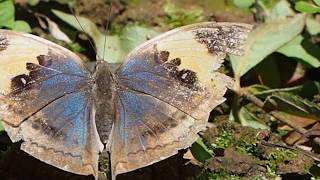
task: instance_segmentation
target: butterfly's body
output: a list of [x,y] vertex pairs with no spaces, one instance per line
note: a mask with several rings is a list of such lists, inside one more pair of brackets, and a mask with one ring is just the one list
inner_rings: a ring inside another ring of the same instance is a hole
[[114,76],[109,69],[107,62],[103,61],[99,61],[96,66],[95,71],[92,76],[92,80],[93,84],[91,84],[92,88],[92,93],[95,101],[96,117],[95,119],[96,121],[98,133],[102,142],[105,144],[108,143],[109,136],[110,136],[113,124],[114,112],[114,105],[113,100],[115,91],[117,90],[116,87],[117,83]]
[[0,29],[0,73],[4,76],[0,76],[0,113],[3,118],[4,127],[12,141],[24,140],[20,148],[35,157],[47,163],[67,171],[84,175],[93,174],[97,175],[98,169],[98,155],[105,147],[110,153],[113,178],[118,174],[134,170],[151,164],[173,155],[180,149],[188,148],[198,137],[197,133],[205,128],[211,110],[224,101],[224,94],[227,88],[232,86],[232,79],[216,71],[227,53],[240,55],[243,50],[243,44],[251,27],[250,25],[233,23],[215,23],[211,22],[192,25],[170,31],[141,45],[129,54],[126,61],[113,73],[109,70],[108,63],[99,60],[93,73],[86,69],[79,58],[71,52],[50,42],[34,36]]

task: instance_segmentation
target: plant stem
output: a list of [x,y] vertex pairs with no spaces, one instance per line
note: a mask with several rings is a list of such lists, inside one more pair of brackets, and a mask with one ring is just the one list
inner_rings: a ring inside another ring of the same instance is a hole
[[[297,132],[301,134],[300,135],[306,138],[308,138],[311,136],[306,132],[308,132],[305,128],[296,126],[290,121],[282,116],[279,111],[275,110],[272,110],[268,109],[264,106],[264,102],[255,96],[251,94],[242,88],[238,91],[235,91],[236,94],[245,98],[263,110],[267,113],[289,126]],[[313,141],[318,144],[320,144],[320,138],[316,137],[318,138],[314,138]]]

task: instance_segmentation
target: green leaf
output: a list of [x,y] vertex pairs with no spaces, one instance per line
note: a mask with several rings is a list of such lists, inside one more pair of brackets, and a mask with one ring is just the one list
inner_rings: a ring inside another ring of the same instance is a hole
[[203,141],[203,139],[202,138],[198,138],[198,140],[194,143],[192,144],[191,149],[190,148],[192,154],[195,158],[196,159],[201,162],[204,162],[209,159],[213,156],[213,151],[209,149],[208,148]]
[[78,52],[79,53],[85,50],[82,46],[81,48],[81,45],[78,43],[69,43],[68,45],[73,52]]
[[306,21],[306,27],[308,31],[311,35],[316,35],[320,33],[320,22],[313,17],[311,16],[309,16]]
[[300,1],[295,4],[295,9],[298,11],[308,13],[315,13],[320,12],[320,7],[304,1]]
[[129,52],[139,45],[146,41],[150,38],[153,37],[159,33],[149,28],[144,27],[136,25],[128,25],[121,31],[119,35],[109,36],[109,39],[107,36],[107,45],[105,53],[106,54],[106,58],[113,59],[117,59],[116,63],[117,62],[122,62],[125,58]]
[[248,87],[247,90],[254,95],[261,98],[266,98],[272,94],[275,93],[280,92],[284,92],[293,94],[301,96],[305,98],[313,98],[315,95],[320,94],[320,84],[319,82],[309,81],[311,82],[307,82],[302,85],[294,86],[293,87],[281,88],[270,89],[269,87],[262,85],[256,84]]
[[4,128],[2,124],[2,119],[0,117],[0,132],[4,131]]
[[186,9],[177,7],[176,5],[169,0],[167,0],[163,7],[164,11],[166,14],[166,18],[164,24],[160,22],[163,26],[172,28],[179,27],[185,25],[203,21],[205,18],[203,11],[200,9]]
[[252,6],[255,2],[255,0],[233,0],[233,2],[237,7],[244,8],[248,8]]
[[54,0],[61,4],[70,4],[74,3],[75,0]]
[[[52,10],[53,13],[62,20],[78,30],[79,31],[83,31],[89,35],[93,40],[96,47],[97,52],[98,56],[104,59],[106,59],[107,58],[102,56],[103,52],[104,44],[104,38],[105,36],[101,33],[96,25],[91,21],[87,18],[83,17],[77,17],[77,19],[72,15],[70,14],[65,13],[61,11],[56,10]],[[110,63],[116,63],[117,60],[113,59],[108,59],[108,63],[110,60]],[[111,37],[106,37],[109,38]]]
[[260,118],[255,115],[255,113],[251,112],[251,110],[245,106],[238,107],[240,108],[233,109],[230,115],[230,120],[239,122],[244,126],[251,127],[257,129],[269,129],[269,127],[263,123],[261,122]]
[[291,8],[291,7],[290,3],[286,0],[282,0],[280,1],[272,8],[271,13],[269,18],[268,16],[269,20],[283,18],[287,18],[289,16],[294,16],[295,14],[295,13]]
[[320,179],[320,167],[319,162],[318,164],[314,164],[309,170],[310,173],[313,177],[309,179],[315,180]]
[[12,28],[12,30],[23,32],[29,33],[31,32],[31,28],[29,24],[27,22],[20,20],[16,21],[15,20],[14,24]]
[[320,0],[313,0],[314,3],[318,6],[320,6]]
[[39,0],[29,0],[27,1],[30,6],[35,6],[41,1]]
[[296,37],[304,28],[305,20],[306,15],[302,14],[298,14],[292,18],[280,19],[274,20],[261,25],[251,32],[245,46],[245,51],[244,55],[240,57],[231,55],[229,56],[236,76],[236,80],[239,82],[241,76],[248,72],[250,69],[254,67],[259,63],[266,57]]
[[15,12],[14,5],[12,0],[3,0],[1,1],[0,2],[0,27],[4,27],[11,28],[14,26],[15,16],[14,17]]
[[125,55],[130,51],[139,45],[151,38],[159,34],[160,33],[150,28],[148,28],[136,25],[127,26],[121,31],[120,38],[121,44],[123,48]]
[[[53,10],[53,13],[61,19],[75,28],[80,31],[84,31],[93,39],[95,47],[96,47],[98,56],[102,58],[110,63],[121,63],[129,52],[138,45],[144,42],[150,38],[158,34],[159,33],[149,28],[144,27],[135,25],[127,26],[121,31],[119,35],[106,36],[100,32],[97,26],[92,22],[88,19],[83,17],[77,17],[79,24],[73,15],[62,12],[57,10]],[[106,39],[106,47],[104,51],[105,43],[105,37]],[[80,27],[79,22],[81,25]]]
[[277,52],[281,53],[289,57],[293,57],[298,58],[304,63],[314,68],[320,67],[320,60],[319,62],[320,56],[320,47],[308,41],[304,40],[304,38],[302,35],[298,35],[298,36],[277,50]]
[[320,107],[316,104],[308,100],[301,97],[300,96],[285,92],[276,92],[278,93],[274,93],[267,98],[265,104],[266,107],[272,107],[272,109],[276,109],[283,112],[290,114],[292,114],[305,117],[309,117],[319,119],[320,117]]

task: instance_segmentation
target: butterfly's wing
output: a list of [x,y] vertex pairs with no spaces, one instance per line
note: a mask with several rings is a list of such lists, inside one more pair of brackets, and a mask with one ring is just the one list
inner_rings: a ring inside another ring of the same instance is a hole
[[112,171],[114,176],[154,163],[174,154],[179,150],[187,147],[196,140],[198,132],[204,129],[211,110],[225,100],[223,96],[227,88],[232,86],[233,82],[230,78],[217,71],[227,53],[239,55],[243,52],[243,45],[252,26],[246,24],[228,23],[214,23],[209,22],[191,25],[170,31],[145,43],[129,54],[126,62],[116,73],[120,86],[115,97],[116,111],[111,148],[111,155]]
[[94,121],[95,113],[94,103],[90,97],[91,91],[89,85],[91,76],[76,55],[64,48],[36,36],[4,30],[0,30],[0,112],[3,122],[5,128],[12,141],[24,140],[20,148],[35,157],[47,163],[70,172],[81,174],[97,174],[97,168],[98,152],[101,147],[101,143],[98,137]]

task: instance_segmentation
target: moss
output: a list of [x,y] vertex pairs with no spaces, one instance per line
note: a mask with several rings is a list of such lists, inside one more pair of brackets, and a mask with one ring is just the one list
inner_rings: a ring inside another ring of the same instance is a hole
[[222,171],[224,170],[217,172],[212,172],[208,170],[204,171],[198,176],[192,179],[201,180],[226,180],[224,179],[233,180],[238,180],[243,179],[240,176],[234,175],[233,174],[226,171]]
[[167,0],[163,7],[166,17],[163,22],[158,23],[163,26],[172,28],[179,27],[185,25],[203,21],[206,19],[204,13],[201,9],[185,9],[178,7],[173,3],[171,1]]
[[268,175],[272,177],[275,177],[277,173],[277,169],[280,163],[282,163],[286,161],[289,161],[297,156],[297,155],[293,150],[285,149],[280,148],[282,149],[277,149],[269,153],[268,161],[267,163]]
[[231,146],[233,139],[233,129],[231,124],[227,123],[221,128],[219,128],[218,136],[215,139],[214,143],[211,144],[211,146],[215,149],[224,149],[230,146]]
[[250,154],[258,154],[257,145],[258,144],[254,139],[250,139],[246,138],[244,139],[239,141],[235,148],[238,152],[240,152]]
[[233,175],[225,171],[221,171],[219,172],[210,174],[208,179],[213,180],[222,180],[226,179],[231,180],[239,180],[242,178],[239,176]]

